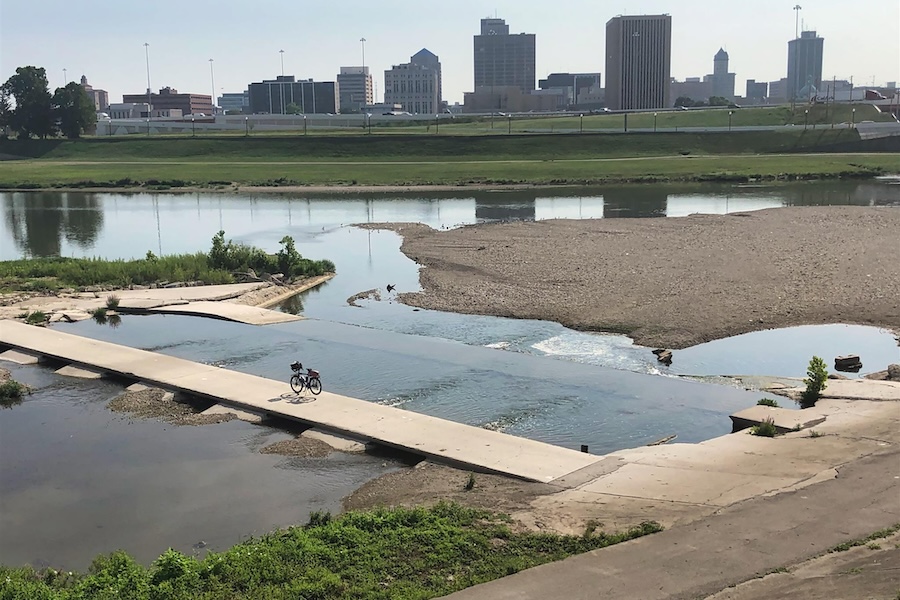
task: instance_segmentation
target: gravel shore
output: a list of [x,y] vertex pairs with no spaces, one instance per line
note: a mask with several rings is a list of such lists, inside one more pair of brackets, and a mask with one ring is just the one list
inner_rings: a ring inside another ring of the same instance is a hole
[[441,232],[416,224],[383,225],[403,235],[402,252],[424,267],[419,274],[424,292],[402,294],[400,299],[407,304],[427,309],[555,321],[575,329],[626,333],[641,345],[680,348],[752,331],[805,324],[848,323],[875,325],[900,331],[900,210],[895,208],[841,207],[782,208],[726,215],[697,215],[681,218],[566,220],[475,225]]

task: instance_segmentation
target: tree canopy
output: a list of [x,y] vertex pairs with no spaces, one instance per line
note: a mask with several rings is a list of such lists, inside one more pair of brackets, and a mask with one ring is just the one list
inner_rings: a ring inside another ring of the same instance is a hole
[[94,103],[82,86],[75,82],[68,83],[65,87],[56,89],[54,95],[50,93],[45,69],[40,67],[27,66],[17,68],[15,73],[0,88],[0,127],[9,127],[21,139],[32,137],[44,138],[57,135],[59,131],[71,138],[77,138],[96,123],[96,116]]
[[32,66],[16,68],[16,74],[10,77],[3,85],[4,93],[15,100],[15,107],[9,110],[6,120],[9,127],[16,132],[18,136],[26,138],[33,136],[44,138],[55,134],[55,128],[50,94],[45,69]]
[[96,122],[95,105],[83,87],[75,82],[70,82],[65,87],[56,89],[53,98],[53,109],[58,121],[61,132],[68,138],[77,138],[85,131],[91,128]]

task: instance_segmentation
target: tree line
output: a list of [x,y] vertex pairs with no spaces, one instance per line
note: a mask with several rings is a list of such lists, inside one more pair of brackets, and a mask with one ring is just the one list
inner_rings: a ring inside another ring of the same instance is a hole
[[79,83],[70,82],[50,93],[45,69],[41,67],[25,66],[16,69],[16,73],[0,86],[0,132],[4,135],[11,130],[19,140],[37,137],[43,139],[60,135],[73,139],[78,137],[96,124],[95,103]]

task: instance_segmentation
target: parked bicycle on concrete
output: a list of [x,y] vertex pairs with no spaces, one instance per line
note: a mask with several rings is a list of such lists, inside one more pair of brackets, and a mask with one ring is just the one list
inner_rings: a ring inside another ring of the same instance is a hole
[[298,360],[290,364],[293,374],[290,380],[290,384],[293,391],[297,394],[301,394],[306,387],[312,394],[317,395],[322,391],[322,386],[319,372],[308,368],[306,374],[302,373],[303,366]]

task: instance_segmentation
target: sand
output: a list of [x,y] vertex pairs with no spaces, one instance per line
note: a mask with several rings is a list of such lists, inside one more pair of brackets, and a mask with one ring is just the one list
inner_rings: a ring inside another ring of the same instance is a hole
[[402,252],[420,264],[423,292],[400,294],[400,301],[416,307],[456,312],[555,321],[574,329],[626,333],[643,346],[681,348],[746,332],[805,324],[848,323],[880,326],[900,332],[900,210],[889,207],[825,207],[783,208],[726,215],[697,215],[681,218],[570,220],[484,224],[440,232],[418,224],[379,225],[403,235]]

